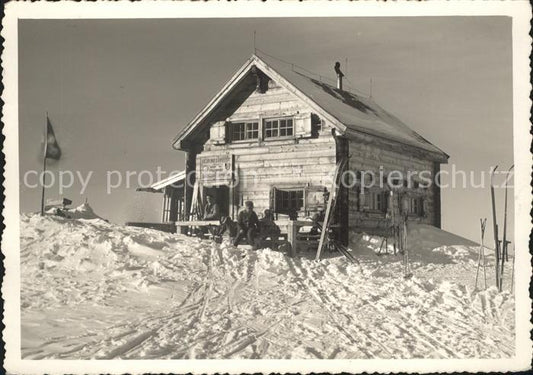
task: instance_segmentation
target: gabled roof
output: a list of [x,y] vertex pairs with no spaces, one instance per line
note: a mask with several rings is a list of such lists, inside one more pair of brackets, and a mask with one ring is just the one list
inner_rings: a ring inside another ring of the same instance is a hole
[[[397,118],[383,109],[371,99],[352,93],[346,89],[340,90],[307,72],[292,65],[267,56],[259,56],[254,54],[235,74],[204,109],[187,125],[173,141],[173,147],[180,149],[182,141],[205,123],[211,113],[223,106],[223,99],[244,82],[251,69],[254,65],[270,78],[302,100],[343,134],[348,135],[353,132],[368,134],[415,147],[429,152],[438,160],[447,161],[448,155],[414,131]],[[249,95],[251,88],[246,89],[243,96]]]

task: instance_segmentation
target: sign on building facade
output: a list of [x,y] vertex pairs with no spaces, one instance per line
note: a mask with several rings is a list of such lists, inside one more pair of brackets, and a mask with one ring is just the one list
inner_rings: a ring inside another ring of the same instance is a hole
[[224,155],[206,156],[201,156],[201,153],[198,157],[200,174],[199,179],[202,185],[207,186],[228,185],[232,182],[233,166],[233,155],[228,154]]

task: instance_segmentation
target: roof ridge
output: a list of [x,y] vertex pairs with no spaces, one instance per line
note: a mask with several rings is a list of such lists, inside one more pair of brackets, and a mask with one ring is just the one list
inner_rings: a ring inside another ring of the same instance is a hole
[[[254,64],[273,79],[281,81],[286,88],[301,100],[305,101],[312,109],[322,114],[331,125],[339,129],[341,133],[348,130],[377,136],[432,152],[440,160],[446,160],[448,155],[412,129],[398,118],[385,110],[371,98],[351,90],[341,90],[321,78],[327,78],[312,72],[298,65],[273,56],[256,49],[252,55],[237,71],[208,104],[200,112],[173,140],[174,147],[179,140],[186,138],[191,131],[204,120],[208,113],[214,110],[221,100],[225,96],[239,84],[239,80],[245,75]],[[295,70],[295,66],[301,69]]]
[[[313,79],[311,76],[319,77],[319,81],[328,85],[336,89],[336,83],[335,79],[328,76],[311,71],[303,66],[280,58],[269,54],[259,49],[255,49],[257,50],[252,55],[252,57],[256,57],[264,63],[270,66],[266,60],[265,62],[257,52],[263,53],[266,57],[274,59],[288,65],[291,65],[291,67],[296,67],[311,75],[305,74],[299,71],[292,69],[292,71],[296,73],[304,76],[308,78]],[[343,87],[348,86],[351,90],[342,89],[358,97],[371,98],[355,87],[355,85],[351,83],[347,77],[345,77],[348,84]],[[323,78],[327,82],[323,82],[322,79]]]

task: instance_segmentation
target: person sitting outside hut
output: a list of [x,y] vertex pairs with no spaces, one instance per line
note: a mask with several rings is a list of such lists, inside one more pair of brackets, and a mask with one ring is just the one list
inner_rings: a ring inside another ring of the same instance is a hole
[[253,250],[257,248],[255,242],[255,237],[257,233],[259,221],[257,215],[253,209],[253,201],[245,201],[245,210],[241,211],[238,216],[238,221],[239,231],[233,242],[233,246],[238,246],[239,242],[243,237],[247,237],[248,243],[252,246]]
[[325,218],[325,214],[323,209],[320,209],[318,212],[313,215],[312,219],[313,225],[309,233],[313,235],[317,235],[321,232],[323,223]]
[[220,225],[216,227],[214,225],[212,232],[213,238],[217,243],[221,243],[223,234],[228,231],[230,239],[232,242],[239,232],[239,228],[237,222],[233,221],[230,217],[226,216],[222,216],[220,220]]
[[264,209],[264,217],[259,220],[259,237],[262,241],[269,236],[272,240],[276,240],[279,238],[281,231],[278,225],[274,221],[274,217],[270,209]]
[[220,218],[220,213],[219,206],[212,195],[207,195],[207,199],[205,207],[204,206],[203,220],[219,220]]
[[288,213],[288,216],[289,220],[294,221],[296,221],[298,218],[298,212],[295,208],[291,208]]
[[[213,196],[209,194],[206,198],[206,203],[201,212],[201,216],[199,218],[203,220],[207,220],[212,221],[220,219],[220,213],[219,206],[216,202]],[[208,227],[201,227],[196,230],[196,235],[202,238],[206,235],[208,231],[214,237],[217,230],[218,226],[209,225]]]

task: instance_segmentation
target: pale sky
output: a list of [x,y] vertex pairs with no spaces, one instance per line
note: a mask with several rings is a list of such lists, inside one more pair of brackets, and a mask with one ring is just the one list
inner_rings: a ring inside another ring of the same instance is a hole
[[[347,78],[360,91],[368,93],[372,77],[374,100],[451,156],[443,169],[451,171],[452,167],[475,173],[475,183],[479,184],[483,170],[487,181],[490,166],[497,164],[506,169],[512,164],[512,98],[511,19],[504,17],[410,17],[406,18],[342,18],[115,20],[24,20],[19,22],[19,92],[21,199],[21,212],[39,211],[40,189],[25,187],[21,180],[25,171],[42,169],[40,147],[47,110],[63,153],[62,159],[49,167],[56,175],[59,170],[79,171],[84,178],[93,170],[86,192],[80,196],[81,183],[77,182],[63,193],[77,205],[87,199],[98,214],[118,223],[141,220],[160,221],[161,195],[136,192],[137,176],[133,175],[130,186],[106,192],[106,171],[139,171],[146,170],[155,173],[158,167],[167,172],[184,169],[184,153],[172,149],[171,140],[217,92],[253,52],[253,30],[257,32],[257,48],[322,75],[334,78],[333,63],[340,60]],[[459,188],[442,190],[442,225],[444,229],[477,241],[479,237],[479,218],[489,217],[488,227],[492,228],[489,188]],[[497,189],[500,226],[502,221],[503,189]],[[57,185],[47,190],[47,198],[56,199],[60,197]],[[492,245],[492,232],[489,228],[485,238]]]

